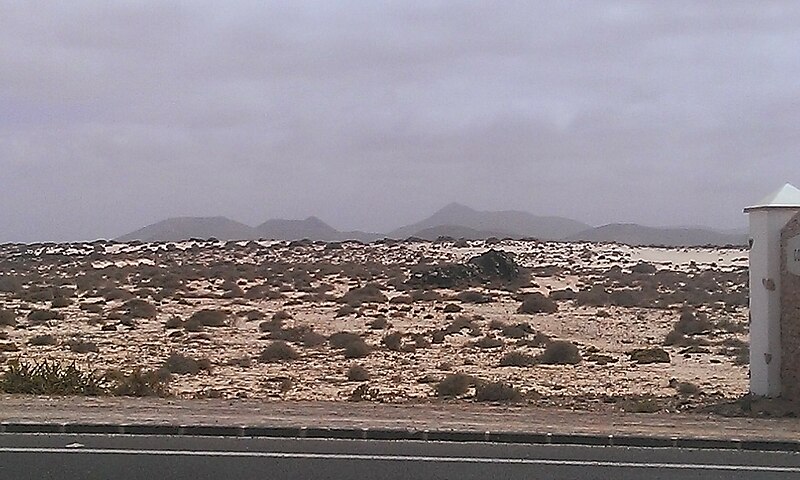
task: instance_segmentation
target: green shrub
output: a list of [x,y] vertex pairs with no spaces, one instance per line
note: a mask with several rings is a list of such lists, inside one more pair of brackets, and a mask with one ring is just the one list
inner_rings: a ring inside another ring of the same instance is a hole
[[107,393],[103,377],[94,372],[82,372],[74,363],[66,365],[53,361],[44,360],[40,362],[12,362],[9,369],[0,378],[0,391],[11,394],[54,395],[78,395],[95,396]]

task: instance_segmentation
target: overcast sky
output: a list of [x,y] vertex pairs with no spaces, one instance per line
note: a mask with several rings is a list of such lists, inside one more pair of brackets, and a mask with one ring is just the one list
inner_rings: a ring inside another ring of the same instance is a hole
[[168,217],[222,215],[254,225],[272,217],[301,218],[314,214],[338,228],[384,231],[419,220],[453,200],[481,210],[510,209],[564,216],[594,224],[634,222],[652,225],[706,225],[732,229],[746,225],[741,209],[788,182],[800,184],[800,1],[508,1],[496,2],[398,1],[108,2],[0,1],[0,241],[76,240],[113,237]]

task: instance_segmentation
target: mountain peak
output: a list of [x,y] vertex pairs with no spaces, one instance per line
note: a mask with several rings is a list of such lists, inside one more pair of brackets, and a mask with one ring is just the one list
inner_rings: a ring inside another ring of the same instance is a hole
[[464,205],[457,202],[451,202],[436,212],[436,214],[460,214],[473,213],[476,211],[469,207]]

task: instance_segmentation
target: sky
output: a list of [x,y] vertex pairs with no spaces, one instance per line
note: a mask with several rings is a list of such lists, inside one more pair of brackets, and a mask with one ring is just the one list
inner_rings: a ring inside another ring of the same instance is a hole
[[595,225],[624,221],[652,225],[704,225],[728,230],[747,226],[741,210],[788,182],[800,184],[800,1],[639,1],[347,1],[70,1],[6,0],[0,3],[0,242],[66,241],[112,238],[168,217],[222,215],[254,226],[270,218],[319,217],[339,229],[383,232],[422,219],[453,200],[481,210],[517,210],[568,217]]

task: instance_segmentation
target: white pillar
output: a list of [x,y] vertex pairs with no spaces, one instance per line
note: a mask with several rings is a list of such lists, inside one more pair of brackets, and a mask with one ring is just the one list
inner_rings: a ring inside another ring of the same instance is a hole
[[781,338],[780,323],[781,315],[780,292],[780,263],[781,259],[780,242],[781,231],[795,214],[800,211],[800,190],[787,183],[783,188],[763,200],[759,204],[749,207],[744,210],[749,216],[751,246],[749,256],[750,325],[750,391],[756,395],[772,397],[781,396]]

